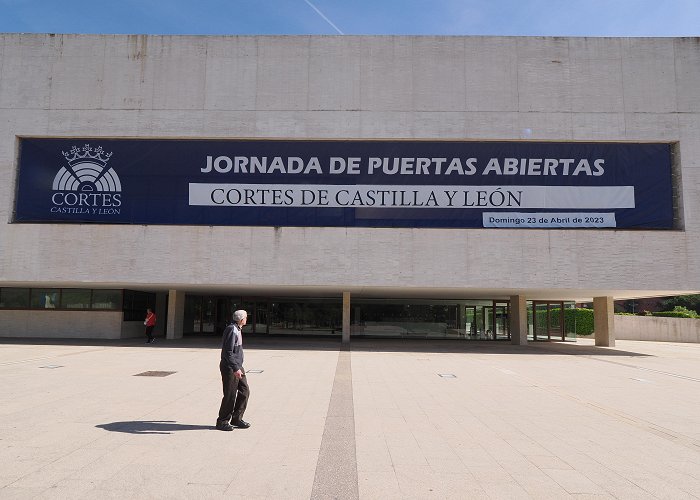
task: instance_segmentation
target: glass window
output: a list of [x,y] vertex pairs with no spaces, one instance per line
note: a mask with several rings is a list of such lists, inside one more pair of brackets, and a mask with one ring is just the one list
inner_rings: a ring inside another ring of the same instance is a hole
[[62,289],[61,294],[61,309],[89,309],[91,302],[91,289]]
[[0,308],[19,309],[29,308],[29,304],[30,288],[2,288],[0,291]]
[[267,328],[270,334],[340,335],[342,330],[342,302],[337,299],[309,299],[301,300],[272,298],[270,302],[269,309],[269,317],[265,318]]
[[36,309],[54,309],[59,305],[60,289],[31,289],[31,308]]
[[155,309],[155,299],[156,295],[153,293],[141,292],[129,290],[124,290],[124,301],[123,303],[124,321],[143,321],[145,317],[147,308]]
[[92,309],[106,309],[117,310],[121,308],[122,290],[101,290],[97,289],[92,291],[92,301],[91,305]]
[[435,300],[436,301],[376,299],[361,299],[353,302],[351,313],[352,335],[392,337],[441,337],[458,336],[461,328],[460,321],[459,306],[455,302]]
[[565,338],[568,340],[576,340],[577,336],[576,329],[577,315],[576,306],[575,302],[564,302],[564,310],[565,332]]
[[201,307],[202,297],[198,296],[186,295],[184,310],[184,329],[183,333],[201,333]]

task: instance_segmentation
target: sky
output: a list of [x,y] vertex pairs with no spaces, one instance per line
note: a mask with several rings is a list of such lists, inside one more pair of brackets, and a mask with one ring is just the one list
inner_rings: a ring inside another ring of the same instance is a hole
[[91,0],[0,0],[0,32],[61,33],[251,35],[255,34],[300,35],[308,34],[321,35],[492,35],[521,36],[700,36],[700,0],[387,0],[119,0],[115,1]]

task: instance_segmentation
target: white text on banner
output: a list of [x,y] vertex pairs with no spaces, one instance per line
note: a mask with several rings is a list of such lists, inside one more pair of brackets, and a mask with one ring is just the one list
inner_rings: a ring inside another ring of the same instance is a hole
[[567,212],[553,213],[555,212],[533,213],[503,212],[483,212],[483,226],[489,228],[612,228],[616,227],[615,213],[599,213],[585,212],[579,213]]

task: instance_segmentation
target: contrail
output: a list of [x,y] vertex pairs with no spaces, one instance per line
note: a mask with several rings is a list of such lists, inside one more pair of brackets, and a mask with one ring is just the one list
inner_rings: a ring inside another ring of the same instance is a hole
[[327,17],[313,4],[308,0],[303,0],[312,8],[330,25],[336,30],[339,34],[344,35],[344,33]]

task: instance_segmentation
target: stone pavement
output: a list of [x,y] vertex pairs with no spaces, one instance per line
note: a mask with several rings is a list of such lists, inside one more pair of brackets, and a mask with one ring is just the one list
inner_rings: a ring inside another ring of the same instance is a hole
[[[226,433],[213,429],[221,396],[217,339],[188,339],[145,345],[134,341],[0,341],[0,498],[172,499],[447,498],[625,498],[700,498],[700,345],[619,341],[616,348],[596,348],[589,339],[573,343],[539,343],[521,347],[498,343],[354,340],[350,350],[341,350],[336,339],[256,339],[249,335],[245,357],[252,397],[245,417],[253,427]],[[166,376],[134,376],[146,371],[175,372]]]

